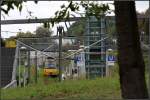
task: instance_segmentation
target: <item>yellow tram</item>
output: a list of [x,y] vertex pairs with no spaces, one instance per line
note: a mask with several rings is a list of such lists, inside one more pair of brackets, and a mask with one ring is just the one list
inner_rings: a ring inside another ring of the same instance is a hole
[[53,64],[53,60],[52,62],[51,57],[48,57],[46,60],[44,70],[44,76],[48,76],[57,77],[59,75],[59,71],[56,66],[57,65]]

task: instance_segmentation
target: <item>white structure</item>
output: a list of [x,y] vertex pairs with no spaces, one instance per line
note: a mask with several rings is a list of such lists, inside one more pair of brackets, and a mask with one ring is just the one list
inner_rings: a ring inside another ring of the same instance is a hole
[[85,54],[86,53],[82,52],[78,55],[77,54],[78,60],[77,62],[78,72],[80,76],[85,76],[86,75],[85,66]]
[[[77,77],[85,77],[86,76],[85,65],[85,54],[83,51],[78,54],[73,55],[70,57],[74,59],[75,60],[71,60],[71,62],[69,66],[68,68],[67,66],[66,73],[67,71],[67,76],[73,76],[74,78]],[[75,52],[78,50],[73,50]],[[72,53],[72,50],[71,51]]]
[[114,55],[110,54],[114,51],[112,49],[108,49],[106,53],[106,76],[110,76],[111,74],[110,66],[111,67],[115,65],[115,60],[116,60]]

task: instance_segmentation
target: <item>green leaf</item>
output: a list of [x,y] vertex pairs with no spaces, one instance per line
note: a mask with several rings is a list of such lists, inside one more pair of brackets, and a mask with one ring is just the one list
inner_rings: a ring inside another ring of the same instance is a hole
[[8,14],[8,11],[2,8],[0,9],[6,14]]
[[60,12],[58,11],[56,11],[55,14],[56,15]]
[[22,7],[22,5],[19,6],[19,10],[21,13]]
[[61,4],[61,9],[66,7],[65,6],[64,3],[62,6]]
[[18,8],[19,7],[19,3],[17,2],[15,2],[14,5]]

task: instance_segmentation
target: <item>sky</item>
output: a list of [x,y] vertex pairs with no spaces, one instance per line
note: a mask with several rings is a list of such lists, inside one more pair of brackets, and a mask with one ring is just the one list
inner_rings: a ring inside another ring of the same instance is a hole
[[[19,19],[34,18],[34,17],[41,18],[48,18],[53,17],[55,12],[61,8],[59,7],[63,4],[67,4],[67,1],[41,1],[37,3],[39,4],[35,4],[33,1],[29,1],[23,4],[24,5],[22,10],[21,13],[16,9],[10,11],[9,14],[10,15],[3,15],[5,14],[1,13],[1,20],[6,20]],[[1,29],[2,37],[4,38],[8,38],[8,37],[16,35],[15,31],[16,32],[18,32],[20,28],[22,32],[31,31],[29,32],[33,32],[37,29],[36,28],[43,24],[18,24],[16,25],[1,25]],[[139,12],[144,12],[147,8],[148,10],[149,5],[149,1],[136,1],[136,10]],[[65,24],[63,23],[61,23],[56,25],[52,28],[52,32],[53,30],[55,34],[56,32],[56,28],[58,25],[62,25],[65,26]],[[100,1],[100,3],[112,3],[112,1]],[[32,13],[32,17],[30,16],[29,15],[28,11],[31,11]],[[110,8],[113,9],[114,9],[114,6],[111,5]],[[83,9],[82,8],[80,12],[83,13]],[[114,15],[113,13],[110,15]],[[8,31],[9,31],[9,32],[5,32]],[[11,34],[10,32],[11,31]]]

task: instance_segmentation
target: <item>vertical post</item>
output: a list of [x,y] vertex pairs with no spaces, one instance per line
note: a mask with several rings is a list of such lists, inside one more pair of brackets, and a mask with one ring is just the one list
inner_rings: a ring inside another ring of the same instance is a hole
[[[103,28],[103,25],[102,20],[103,22],[102,16],[100,19],[100,39],[103,39],[102,35],[103,33],[102,29],[103,30],[102,26]],[[102,56],[103,48],[103,42],[100,42],[101,49],[100,47],[101,58],[99,59],[103,60],[103,54]],[[100,67],[101,71],[101,75],[99,76],[103,77],[103,67]],[[100,64],[100,66],[101,66],[101,65]]]
[[61,49],[62,45],[62,34],[63,28],[64,27],[60,26],[58,28],[57,26],[57,31],[59,34],[59,65],[58,63],[59,67],[59,79],[60,83],[62,79],[62,70],[61,65],[62,51],[62,47]]
[[35,51],[35,83],[37,83],[37,51]]
[[[89,62],[87,64],[88,68],[88,72],[87,75],[88,73],[87,77],[89,80],[90,76],[90,66]],[[90,24],[90,17],[88,17],[88,34],[90,34],[90,28],[89,30],[90,26],[89,28]],[[90,37],[88,37],[88,41],[87,45],[90,45],[89,41],[90,39]],[[87,60],[90,60],[89,54],[87,57]],[[87,51],[90,52],[90,48],[89,47]]]
[[27,76],[26,78],[27,72],[26,74],[27,69],[26,71],[27,63],[27,57],[26,59],[27,55],[27,51],[25,47],[24,52],[24,53],[23,57],[25,62],[24,63],[24,75],[23,73],[24,81],[24,87],[25,87],[27,80],[26,81]]
[[78,68],[78,80],[80,78],[79,75],[80,75],[79,70],[79,66],[77,66]]
[[72,78],[76,78],[74,79],[79,78],[77,76],[78,72],[77,65],[77,56],[78,55],[74,54],[75,61],[74,62],[74,77]]
[[110,76],[109,75],[109,67],[107,63],[109,62],[107,61],[108,55],[108,50],[106,50],[106,77]]
[[[148,77],[149,82],[148,80],[149,86],[148,85],[149,90],[148,88],[149,92],[148,90],[149,94],[149,98],[150,100],[150,60],[149,60],[148,59],[148,64],[149,68],[148,66],[149,71],[148,69],[149,75],[149,79]],[[150,31],[149,33],[149,47],[150,45]],[[149,31],[150,29],[150,17],[148,21],[149,21]],[[148,58],[150,59],[150,48],[149,49],[149,53]]]
[[28,61],[27,65],[28,63],[27,67],[28,65],[28,83],[30,83],[30,50],[28,50],[27,63]]
[[26,82],[26,66],[26,65],[22,67],[24,67],[23,78],[23,85],[25,88]]
[[18,65],[19,69],[18,67],[19,73],[18,71],[19,75],[19,87],[21,87],[21,68],[20,70],[21,64],[21,55],[20,50],[20,46],[19,44],[19,49],[18,54],[19,56],[18,57],[18,61],[19,65],[18,63],[19,67]]

